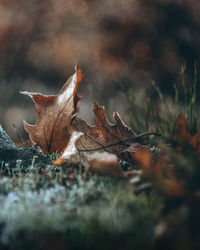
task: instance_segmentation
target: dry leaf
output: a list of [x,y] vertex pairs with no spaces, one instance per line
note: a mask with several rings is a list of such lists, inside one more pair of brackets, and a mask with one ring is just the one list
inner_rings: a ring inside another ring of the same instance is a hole
[[83,133],[75,131],[73,131],[71,135],[70,139],[67,146],[64,151],[61,157],[60,157],[55,161],[51,162],[56,165],[60,165],[66,162],[67,161],[71,160],[72,157],[76,155],[77,151],[77,149],[75,145],[75,144],[79,137],[83,135]]
[[[128,150],[135,151],[139,148],[144,148],[144,146],[138,143],[130,143],[133,141],[137,141],[140,136],[138,136],[129,128],[124,124],[118,114],[119,113],[114,113],[114,118],[117,124],[112,124],[107,121],[105,114],[104,108],[100,106],[94,101],[93,107],[93,111],[95,115],[97,122],[96,126],[89,126],[86,122],[79,118],[74,116],[72,122],[72,126],[74,130],[82,133],[83,135],[79,137],[79,138],[75,143],[77,150],[78,148],[79,155],[83,156],[87,162],[88,155],[89,153],[97,151],[97,150],[103,152],[108,151],[108,152],[117,154],[117,155],[123,151],[123,149]],[[65,155],[67,154],[65,151],[57,161],[53,163],[58,165],[63,163],[68,160]],[[67,152],[68,148],[66,148],[66,152]]]
[[91,172],[95,173],[102,176],[120,177],[124,177],[124,174],[118,162],[117,157],[116,155],[109,153],[105,152],[101,153],[100,152],[96,152],[90,156],[88,162],[89,162],[89,166],[88,171]]
[[97,150],[108,151],[117,154],[130,145],[126,141],[136,140],[137,136],[134,132],[123,123],[118,113],[116,111],[114,114],[114,118],[117,124],[112,124],[107,121],[105,114],[104,107],[99,106],[94,100],[93,106],[93,110],[97,123],[95,126],[89,126],[86,122],[76,116],[73,120],[72,123],[74,130],[79,131],[84,133],[77,142],[77,146],[78,150],[92,151],[96,149]]
[[196,151],[198,153],[200,153],[200,131],[193,136],[191,135],[188,127],[187,122],[183,115],[179,115],[178,119],[176,122],[174,134],[174,140],[177,146],[178,151],[182,151],[182,147],[185,146],[189,145],[193,147]]
[[36,109],[36,116],[37,120],[35,125],[30,125],[25,122],[25,128],[29,134],[30,140],[35,144],[39,146],[43,153],[61,153],[65,149],[68,144],[70,140],[72,131],[71,126],[71,120],[73,116],[77,110],[77,105],[80,98],[76,95],[78,86],[81,82],[83,78],[83,75],[78,67],[76,67],[74,75],[70,77],[64,85],[60,92],[56,95],[49,96],[38,93],[20,92],[31,97],[35,103]]
[[169,165],[166,160],[164,155],[160,155],[157,159],[153,159],[153,155],[149,150],[145,149],[139,149],[135,154],[135,158],[141,165],[144,170],[144,171],[155,183],[158,187],[170,196],[175,197],[180,197],[184,195],[185,193],[185,189],[183,183],[178,179],[176,177],[174,172],[172,172],[168,175],[166,171],[167,167],[169,167]]

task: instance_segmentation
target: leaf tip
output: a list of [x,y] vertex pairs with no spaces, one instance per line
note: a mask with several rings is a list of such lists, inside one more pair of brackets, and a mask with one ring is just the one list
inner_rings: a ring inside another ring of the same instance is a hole
[[20,93],[21,94],[30,96],[32,99],[32,93],[27,91],[19,91]]

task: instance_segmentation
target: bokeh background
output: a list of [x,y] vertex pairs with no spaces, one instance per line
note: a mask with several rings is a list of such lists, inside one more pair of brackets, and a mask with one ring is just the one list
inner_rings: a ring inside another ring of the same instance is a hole
[[18,92],[22,90],[40,92],[44,94],[56,94],[68,77],[74,73],[74,66],[77,62],[85,75],[84,80],[79,89],[79,93],[82,97],[80,105],[80,115],[90,122],[92,119],[91,104],[93,97],[102,105],[106,105],[111,110],[120,111],[122,118],[126,111],[127,100],[121,96],[118,90],[119,84],[139,92],[146,92],[150,95],[155,95],[150,82],[154,80],[166,95],[173,95],[173,85],[177,80],[177,76],[183,67],[187,70],[188,82],[193,80],[193,71],[194,61],[198,62],[200,51],[200,0],[57,0],[0,0],[0,122],[13,139],[17,141],[17,135],[12,123],[14,123],[19,133],[26,137],[21,121],[25,120],[31,123],[35,122],[34,106],[31,100]]

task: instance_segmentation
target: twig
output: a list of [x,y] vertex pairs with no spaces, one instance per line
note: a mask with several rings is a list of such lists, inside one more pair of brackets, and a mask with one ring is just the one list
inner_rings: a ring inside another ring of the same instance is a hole
[[106,146],[102,146],[97,148],[92,149],[78,150],[80,152],[89,152],[96,151],[109,148],[112,147],[122,144],[126,143],[127,142],[138,142],[139,139],[145,136],[149,136],[151,135],[158,136],[162,136],[162,135],[158,133],[154,133],[150,132],[148,133],[144,133],[139,135],[135,137],[130,138],[125,140],[120,141],[116,143],[110,144]]

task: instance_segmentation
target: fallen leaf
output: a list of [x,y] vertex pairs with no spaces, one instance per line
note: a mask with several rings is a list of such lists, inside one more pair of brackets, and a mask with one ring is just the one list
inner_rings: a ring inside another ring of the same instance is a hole
[[71,160],[72,157],[76,155],[77,151],[78,152],[76,147],[75,144],[79,137],[83,135],[83,133],[75,131],[73,131],[70,137],[70,141],[69,139],[68,144],[67,146],[62,154],[62,156],[57,159],[58,160],[51,162],[55,165],[60,165],[66,162],[67,161]]
[[118,113],[116,112],[114,113],[114,117],[116,124],[109,123],[105,115],[104,107],[99,106],[94,100],[93,106],[93,110],[97,123],[95,126],[91,126],[81,119],[75,116],[72,122],[73,129],[83,133],[84,135],[80,137],[76,144],[79,151],[92,151],[99,150],[106,151],[117,154],[129,146],[129,142],[133,141],[138,137],[135,133],[123,123]]
[[[72,126],[74,130],[84,134],[78,138],[75,143],[77,149],[80,155],[84,157],[86,162],[89,154],[96,151],[102,152],[106,152],[105,151],[119,155],[124,152],[125,153],[131,154],[131,160],[133,160],[133,155],[135,151],[140,148],[147,148],[141,144],[137,142],[141,136],[145,135],[156,134],[154,133],[148,133],[140,135],[135,134],[134,132],[123,123],[118,113],[116,111],[114,114],[114,118],[116,122],[115,124],[111,124],[106,118],[104,108],[99,105],[94,101],[93,106],[93,110],[97,123],[95,126],[90,126],[83,120],[75,116],[73,117],[72,122]],[[65,151],[57,161],[53,163],[58,165],[63,163],[68,160],[66,156]],[[78,157],[74,156],[74,161],[75,163]],[[68,150],[66,147],[66,152]]]
[[178,151],[182,151],[183,147],[187,147],[186,148],[189,146],[193,147],[196,151],[196,153],[200,153],[200,131],[198,131],[195,135],[191,135],[187,122],[183,115],[181,113],[178,118],[176,122],[174,133],[174,141],[176,145],[176,147]]
[[78,67],[76,66],[74,75],[71,76],[64,85],[60,92],[56,95],[41,95],[40,93],[20,92],[31,97],[35,103],[36,109],[36,116],[37,120],[35,125],[30,125],[25,122],[24,123],[25,128],[29,135],[31,142],[39,146],[43,153],[61,153],[67,146],[70,140],[72,132],[71,124],[71,120],[74,115],[77,111],[77,105],[80,98],[77,95],[77,89],[83,78],[83,75]]
[[124,174],[118,162],[117,156],[113,154],[105,152],[99,153],[101,152],[96,152],[90,156],[88,161],[89,165],[88,171],[102,176],[119,177],[124,177]]
[[171,172],[169,176],[166,171],[166,170],[169,165],[166,160],[165,155],[161,154],[155,160],[153,156],[153,155],[149,150],[145,149],[139,149],[135,154],[135,158],[141,165],[145,172],[159,188],[160,189],[168,195],[172,197],[180,197],[184,195],[185,195],[185,189],[183,183],[175,176],[175,172]]

